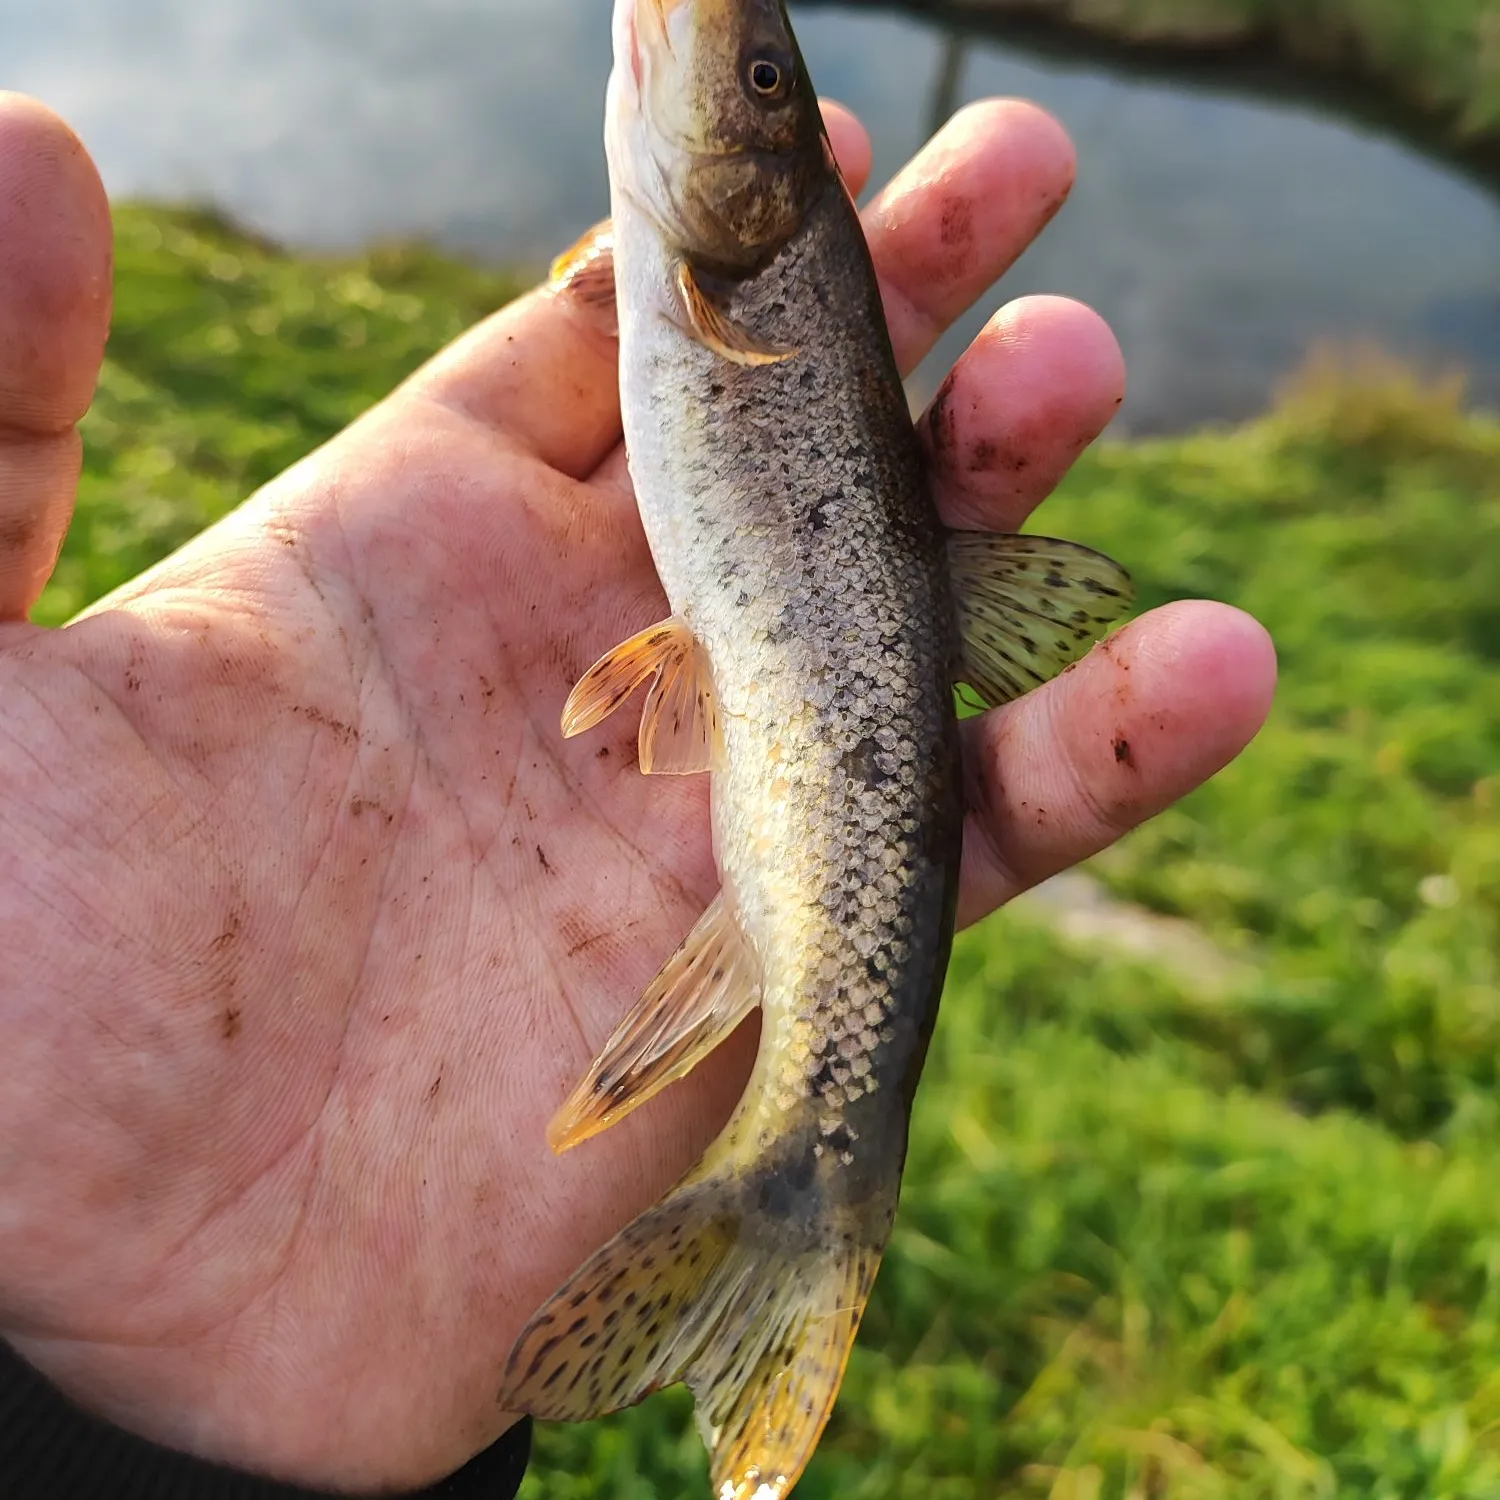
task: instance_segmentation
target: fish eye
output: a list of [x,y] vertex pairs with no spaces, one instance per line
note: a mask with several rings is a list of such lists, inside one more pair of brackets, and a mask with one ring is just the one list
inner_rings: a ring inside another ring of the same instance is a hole
[[792,75],[792,68],[789,60],[767,53],[754,55],[748,62],[746,76],[751,90],[759,99],[771,102],[779,101],[789,92]]

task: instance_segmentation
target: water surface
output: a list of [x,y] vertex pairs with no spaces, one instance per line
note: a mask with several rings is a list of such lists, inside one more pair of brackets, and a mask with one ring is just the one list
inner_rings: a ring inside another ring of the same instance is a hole
[[[96,154],[112,194],[212,202],[255,229],[300,247],[347,247],[376,238],[421,236],[486,259],[539,265],[607,209],[600,122],[609,55],[606,0],[59,0],[0,0],[0,85],[36,93],[68,115]],[[1066,123],[1080,146],[1081,180],[1067,209],[940,355],[948,359],[1003,298],[1041,290],[1079,297],[1113,322],[1131,363],[1131,393],[1120,425],[1151,432],[1255,412],[1276,380],[1318,339],[1373,339],[1418,360],[1471,366],[1480,398],[1500,405],[1500,208],[1477,187],[1395,144],[1287,104],[1243,102],[1029,59],[977,41],[966,51],[958,95],[1020,94],[1043,103]],[[856,107],[873,130],[878,182],[926,137],[946,39],[929,24],[891,14],[821,8],[798,12],[799,35],[821,90]],[[941,370],[934,359],[916,382],[930,390]]]

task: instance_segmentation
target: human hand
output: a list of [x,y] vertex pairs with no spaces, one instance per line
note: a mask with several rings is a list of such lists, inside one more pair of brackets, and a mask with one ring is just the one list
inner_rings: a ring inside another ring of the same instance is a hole
[[[553,1158],[545,1122],[715,890],[703,778],[644,778],[635,770],[633,715],[565,744],[558,717],[569,687],[602,650],[666,614],[622,463],[614,345],[568,299],[540,289],[477,327],[359,422],[159,567],[55,633],[23,623],[56,557],[78,474],[77,422],[93,390],[108,317],[108,208],[89,160],[58,120],[16,97],[0,98],[0,621],[0,1055],[0,1331],[69,1393],[127,1428],[215,1459],[324,1487],[417,1486],[457,1467],[511,1420],[495,1406],[499,1370],[525,1318],[578,1262],[695,1160],[740,1093],[751,1052],[745,1036],[588,1149]],[[1251,738],[1269,706],[1275,663],[1265,632],[1233,609],[1195,602],[1145,615],[1053,684],[964,726],[969,802],[961,918],[967,922],[1108,843],[1215,772]],[[943,512],[960,525],[1015,530],[1117,409],[1124,383],[1117,345],[1094,314],[1060,299],[1028,299],[1001,312],[961,361],[923,431]],[[1074,158],[1058,126],[1031,106],[993,102],[964,111],[865,214],[903,368],[1019,255],[1067,195]],[[869,171],[869,143],[847,114],[829,110],[837,151],[855,188]],[[1122,766],[1110,747],[1121,733],[1141,752]]]

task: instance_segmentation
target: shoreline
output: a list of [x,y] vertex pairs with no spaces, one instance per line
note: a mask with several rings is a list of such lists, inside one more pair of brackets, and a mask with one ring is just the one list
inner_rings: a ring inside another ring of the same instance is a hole
[[[1122,16],[1078,14],[1090,8],[1081,0],[802,0],[807,7],[896,12],[937,23],[963,38],[993,41],[1049,63],[1102,68],[1125,78],[1194,88],[1253,100],[1298,104],[1384,136],[1450,168],[1500,198],[1500,13],[1475,20],[1495,30],[1495,40],[1474,36],[1472,50],[1496,53],[1493,99],[1437,78],[1378,64],[1355,19],[1349,17],[1336,39],[1331,18],[1322,23],[1329,34],[1316,45],[1291,35],[1282,17],[1225,16],[1222,25],[1211,25],[1203,14],[1174,30],[1157,18],[1149,31]],[[1466,126],[1465,116],[1486,108],[1490,120]]]

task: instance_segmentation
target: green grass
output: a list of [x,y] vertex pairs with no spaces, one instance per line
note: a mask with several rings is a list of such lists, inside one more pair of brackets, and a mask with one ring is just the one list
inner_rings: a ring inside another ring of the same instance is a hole
[[75,526],[37,618],[57,624],[192,536],[270,478],[346,425],[449,339],[520,289],[513,279],[475,270],[420,248],[396,246],[341,260],[300,261],[240,234],[210,213],[125,207],[115,209],[117,293],[109,356],[86,427],[87,457]]
[[[900,1223],[834,1419],[798,1495],[806,1500],[1229,1497],[1495,1500],[1500,1494],[1500,653],[1500,425],[1464,414],[1457,394],[1368,361],[1352,370],[1313,369],[1268,418],[1240,430],[1091,452],[1045,514],[1047,528],[1112,550],[1137,572],[1146,605],[1201,593],[1250,607],[1276,634],[1285,675],[1273,723],[1237,766],[1095,864],[1118,894],[1196,922],[1249,961],[1252,978],[1226,1000],[1154,969],[1071,948],[1032,919],[1008,913],[961,941],[916,1115]],[[122,210],[118,330],[88,434],[80,517],[42,614],[55,621],[148,563],[331,432],[511,288],[415,251],[308,264],[250,245],[202,216]],[[679,1391],[601,1424],[541,1430],[527,1500],[708,1496],[704,1455]]]

